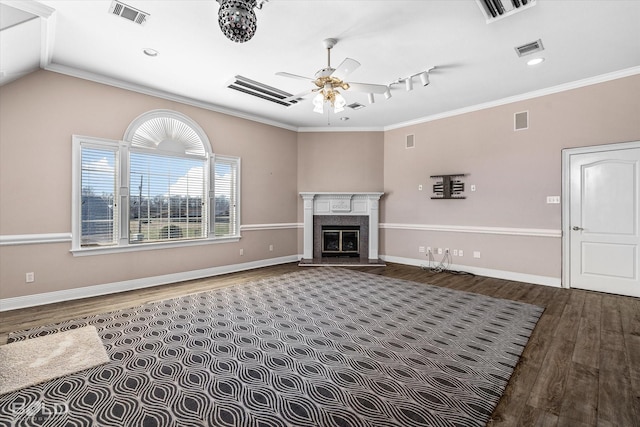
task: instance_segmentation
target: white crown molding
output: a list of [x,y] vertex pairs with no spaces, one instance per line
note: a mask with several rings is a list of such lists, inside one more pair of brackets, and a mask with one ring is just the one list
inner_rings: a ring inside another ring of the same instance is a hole
[[297,131],[300,133],[327,132],[381,132],[386,129],[383,127],[353,127],[347,128],[317,127],[299,127]]
[[66,242],[71,242],[72,236],[70,232],[68,233],[57,233],[35,234],[9,235],[4,235],[0,236],[0,246],[9,246],[33,244],[42,244]]
[[[346,127],[342,128],[322,127],[298,127],[253,115],[186,97],[119,80],[102,75],[50,62],[50,57],[42,67],[46,70],[135,92],[185,104],[232,116],[300,133],[323,132],[384,132],[451,117],[486,109],[557,93],[640,74],[640,66],[633,67],[560,85],[471,106],[432,115],[409,121],[381,127]],[[51,46],[53,42],[52,37],[46,37],[46,45]],[[51,52],[50,47],[42,51]],[[43,53],[44,56],[50,53]]]
[[386,229],[394,229],[414,231],[425,231],[448,232],[499,235],[521,236],[534,237],[540,237],[561,238],[562,234],[561,230],[551,229],[514,228],[500,227],[459,226],[455,225],[440,225],[418,224],[381,223],[379,228]]
[[111,283],[51,292],[10,298],[0,299],[0,312],[5,311],[66,301],[92,297],[161,285],[237,272],[263,267],[300,261],[298,255],[282,257],[237,264],[184,272]]
[[292,131],[298,131],[297,127],[293,126],[226,108],[217,105],[196,100],[192,98],[182,96],[127,82],[102,75],[54,63],[50,63],[43,67],[45,70],[98,83],[168,100],[200,108],[207,110],[232,116]]
[[31,0],[0,0],[0,3],[32,14],[45,19],[50,17],[55,13],[55,9],[38,2]]
[[575,81],[543,89],[488,102],[445,112],[409,121],[383,127],[384,131],[394,130],[428,122],[442,119],[491,108],[553,94],[606,82],[635,75],[640,74],[640,66],[629,68],[605,74]]
[[[536,275],[484,268],[462,265],[450,264],[448,269],[458,271],[464,271],[476,275],[526,283],[555,287],[562,287],[560,278]],[[409,258],[381,255],[380,257],[383,261],[426,268],[428,263],[424,260]]]

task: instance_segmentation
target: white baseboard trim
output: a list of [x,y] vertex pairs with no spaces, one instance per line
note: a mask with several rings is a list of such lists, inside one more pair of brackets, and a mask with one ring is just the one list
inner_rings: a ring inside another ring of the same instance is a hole
[[[554,287],[562,287],[560,278],[527,274],[500,270],[491,269],[462,265],[452,264],[448,267],[452,270],[463,271],[477,275],[508,280],[547,286]],[[407,265],[418,266],[428,266],[427,260],[381,255],[380,257],[383,261]]]
[[219,275],[299,261],[300,257],[296,255],[282,257],[237,264],[171,274],[124,281],[45,293],[10,298],[0,299],[0,312],[36,306],[109,294],[138,289]]

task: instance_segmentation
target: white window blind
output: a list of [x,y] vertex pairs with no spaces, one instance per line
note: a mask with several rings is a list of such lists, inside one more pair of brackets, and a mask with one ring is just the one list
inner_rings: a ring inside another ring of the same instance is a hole
[[215,207],[214,220],[214,233],[215,237],[235,236],[239,235],[239,179],[240,159],[235,157],[221,156],[216,155],[214,159],[214,203]]
[[118,217],[116,177],[117,177],[117,150],[90,147],[82,146],[81,151],[81,181],[80,185],[81,193],[80,232],[81,236],[80,243],[84,247],[116,244]]
[[129,175],[129,235],[130,243],[154,242],[171,240],[203,238],[207,236],[206,177],[204,173],[206,166],[206,160],[154,154],[131,152],[129,163],[130,170]]

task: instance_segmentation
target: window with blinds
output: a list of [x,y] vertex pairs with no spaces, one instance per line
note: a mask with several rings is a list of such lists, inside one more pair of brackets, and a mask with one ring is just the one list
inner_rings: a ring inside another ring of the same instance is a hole
[[240,238],[240,158],[213,154],[205,132],[193,121],[180,113],[167,110],[154,110],[137,117],[128,128],[123,141],[77,136],[73,136],[73,171],[72,252],[105,247],[105,251],[134,250],[147,244],[180,244],[187,245],[191,241],[202,240],[234,241]]
[[117,195],[116,179],[117,173],[116,165],[117,157],[117,150],[89,147],[82,147],[81,152],[81,168],[80,187],[81,191],[80,202],[81,207],[80,222],[81,245],[86,247],[116,244],[118,209],[116,205]]
[[130,156],[129,211],[129,237],[130,243],[154,242],[181,239],[194,239],[207,237],[207,210],[204,205],[207,199],[205,175],[206,160],[132,152]]

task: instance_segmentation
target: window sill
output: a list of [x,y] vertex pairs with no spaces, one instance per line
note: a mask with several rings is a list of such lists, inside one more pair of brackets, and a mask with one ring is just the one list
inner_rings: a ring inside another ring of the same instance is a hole
[[120,253],[146,251],[152,250],[171,249],[185,247],[224,243],[238,242],[242,236],[238,235],[237,236],[210,238],[194,240],[188,240],[173,242],[145,243],[131,244],[120,246],[109,246],[71,249],[70,251],[74,256],[87,256]]

